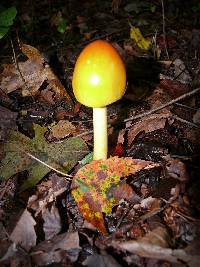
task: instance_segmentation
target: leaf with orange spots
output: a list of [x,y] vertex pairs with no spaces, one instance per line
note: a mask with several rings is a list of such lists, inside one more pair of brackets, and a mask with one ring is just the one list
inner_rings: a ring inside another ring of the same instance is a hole
[[103,214],[107,214],[111,212],[113,207],[117,205],[121,199],[130,199],[132,195],[132,188],[126,183],[125,179],[120,179],[141,170],[158,166],[158,164],[148,161],[137,159],[133,159],[130,157],[119,158],[117,157],[112,157],[105,160],[95,160],[81,168],[77,173],[73,180],[72,185],[72,194],[76,201],[80,211],[85,219],[97,228],[101,232],[105,234],[107,233],[106,228],[104,222]]

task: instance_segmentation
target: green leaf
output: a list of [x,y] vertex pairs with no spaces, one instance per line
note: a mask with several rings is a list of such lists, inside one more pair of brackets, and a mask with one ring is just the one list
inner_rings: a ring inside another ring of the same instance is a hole
[[2,26],[7,27],[12,26],[14,18],[16,17],[17,11],[15,7],[13,6],[11,7],[6,9],[0,13],[0,26]]
[[59,20],[59,24],[57,28],[58,32],[63,33],[65,32],[66,27],[67,23],[67,19],[63,17],[60,17]]
[[44,137],[44,133],[46,132],[47,128],[34,124],[35,138],[31,139],[17,131],[11,130],[9,134],[8,142],[1,147],[5,154],[5,156],[0,165],[0,179],[7,179],[13,175],[17,173],[25,170],[29,170],[29,176],[27,180],[22,186],[21,191],[25,190],[36,185],[50,170],[50,169],[37,161],[28,156],[25,152],[28,152],[40,160],[60,171],[66,173],[80,160],[88,153],[88,148],[84,141],[80,138],[70,138],[65,140],[61,143],[48,143]]
[[85,156],[81,161],[79,161],[80,164],[85,165],[92,161],[93,159],[93,152],[91,152]]
[[14,7],[15,6],[11,7],[0,12],[0,39],[4,37],[9,30],[11,25],[12,26],[13,25],[13,21],[16,16],[17,12],[16,8]]
[[7,35],[5,34],[9,31],[9,27],[1,27],[0,25],[0,39],[5,35]]
[[152,13],[155,13],[156,9],[156,5],[152,5],[154,4],[150,5],[150,9]]

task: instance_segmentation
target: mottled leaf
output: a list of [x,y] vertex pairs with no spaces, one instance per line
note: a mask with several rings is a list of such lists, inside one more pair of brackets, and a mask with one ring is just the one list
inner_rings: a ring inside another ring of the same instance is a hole
[[152,162],[137,159],[133,159],[129,157],[121,158],[113,157],[106,160],[95,160],[81,168],[77,173],[73,180],[72,187],[72,193],[82,214],[85,219],[93,225],[100,231],[106,235],[106,230],[103,217],[103,213],[107,214],[111,212],[113,207],[117,205],[120,199],[130,199],[132,195],[132,188],[121,178],[133,174],[142,169],[147,168],[151,168],[158,165]]
[[34,127],[35,133],[35,137],[32,139],[29,138],[17,131],[10,130],[8,139],[9,141],[5,144],[1,146],[6,155],[2,161],[0,165],[0,178],[7,179],[16,173],[26,170],[30,171],[28,179],[22,186],[21,190],[24,190],[37,184],[50,170],[50,169],[37,161],[27,156],[26,152],[30,153],[42,161],[55,168],[63,172],[67,173],[77,162],[77,161],[82,159],[88,152],[87,146],[81,138],[70,138],[65,140],[61,143],[48,143],[44,137],[44,133],[46,132],[47,128],[35,124]]

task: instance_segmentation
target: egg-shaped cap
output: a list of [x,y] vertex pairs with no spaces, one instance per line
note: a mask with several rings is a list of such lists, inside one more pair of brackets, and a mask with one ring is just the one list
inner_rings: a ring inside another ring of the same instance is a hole
[[91,43],[84,48],[80,54],[76,62],[73,75],[72,84],[74,94],[77,100],[81,103],[87,106],[92,107],[103,107],[116,101],[120,99],[124,95],[126,86],[126,72],[125,67],[123,61],[115,48],[111,44],[106,41],[102,40],[96,40]]

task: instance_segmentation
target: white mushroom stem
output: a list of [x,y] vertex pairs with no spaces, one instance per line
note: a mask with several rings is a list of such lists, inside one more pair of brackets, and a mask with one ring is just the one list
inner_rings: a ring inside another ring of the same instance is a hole
[[107,108],[105,107],[101,108],[93,108],[93,122],[94,142],[94,153],[93,158],[94,160],[103,159],[107,159],[108,142],[107,123]]

